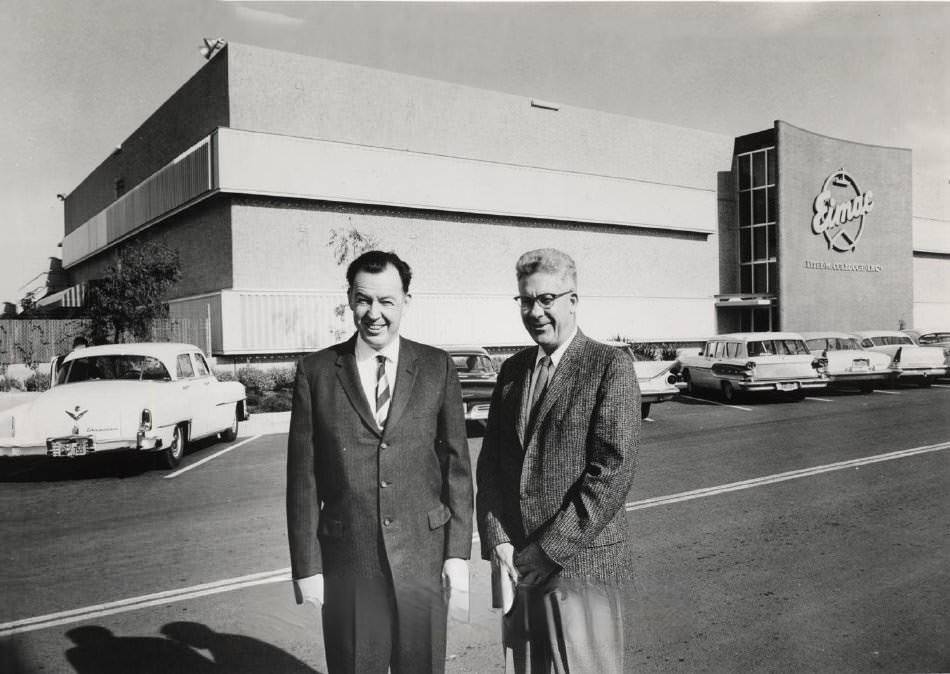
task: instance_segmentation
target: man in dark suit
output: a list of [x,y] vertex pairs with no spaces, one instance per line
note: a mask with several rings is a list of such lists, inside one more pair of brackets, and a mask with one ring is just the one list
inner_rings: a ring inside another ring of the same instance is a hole
[[305,357],[298,363],[289,435],[287,473],[287,514],[291,561],[297,601],[322,605],[324,638],[329,672],[413,674],[444,671],[446,628],[446,590],[467,588],[472,534],[472,480],[460,386],[453,362],[445,352],[399,337],[400,318],[409,300],[410,267],[393,253],[370,251],[357,258],[347,269],[348,298],[357,333],[347,341]]
[[523,254],[516,265],[521,315],[526,329],[538,346],[522,350],[505,361],[498,376],[477,469],[477,516],[483,558],[492,561],[496,577],[516,585],[513,607],[504,619],[505,642],[516,671],[603,672],[623,672],[622,584],[630,577],[632,564],[626,538],[625,499],[632,483],[639,441],[640,399],[633,361],[618,349],[590,340],[576,327],[577,279],[574,261],[560,250],[542,249]]

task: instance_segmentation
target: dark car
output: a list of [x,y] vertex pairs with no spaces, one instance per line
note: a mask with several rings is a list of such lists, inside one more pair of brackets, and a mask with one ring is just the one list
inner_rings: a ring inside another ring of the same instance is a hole
[[489,353],[484,348],[477,346],[453,346],[440,347],[448,352],[456,367],[462,389],[463,405],[466,420],[484,420],[488,418],[491,398],[497,377],[497,373]]

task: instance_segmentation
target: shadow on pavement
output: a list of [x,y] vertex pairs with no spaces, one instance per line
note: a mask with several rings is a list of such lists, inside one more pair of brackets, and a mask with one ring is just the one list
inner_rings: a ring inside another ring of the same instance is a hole
[[107,628],[94,625],[74,628],[64,633],[75,645],[66,650],[65,657],[77,674],[239,674],[266,672],[294,674],[319,674],[316,670],[271,644],[243,635],[219,633],[203,624],[192,622],[171,622],[160,628],[164,637],[117,637]]

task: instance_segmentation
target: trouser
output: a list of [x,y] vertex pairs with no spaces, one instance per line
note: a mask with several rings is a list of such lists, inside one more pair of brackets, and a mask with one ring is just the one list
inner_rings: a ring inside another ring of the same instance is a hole
[[387,669],[393,674],[443,674],[445,665],[446,633],[446,607],[441,586],[394,588],[389,578],[381,577],[360,578],[326,577],[325,582],[325,602],[322,609],[324,641],[329,674],[386,674]]
[[590,579],[564,579],[556,576],[539,586],[518,585],[513,606],[502,618],[502,632],[507,672],[518,674],[547,674],[552,671],[558,674],[623,674],[623,600],[619,585]]

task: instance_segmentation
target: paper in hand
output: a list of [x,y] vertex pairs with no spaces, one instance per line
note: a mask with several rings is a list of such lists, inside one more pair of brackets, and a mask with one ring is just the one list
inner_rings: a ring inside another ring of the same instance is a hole
[[491,563],[492,608],[501,608],[506,615],[511,609],[514,602],[515,590],[515,586],[508,574],[504,572],[499,564],[493,559]]
[[469,577],[466,573],[457,575],[447,589],[448,595],[448,616],[450,620],[466,623],[470,623],[470,608]]

